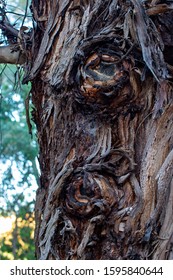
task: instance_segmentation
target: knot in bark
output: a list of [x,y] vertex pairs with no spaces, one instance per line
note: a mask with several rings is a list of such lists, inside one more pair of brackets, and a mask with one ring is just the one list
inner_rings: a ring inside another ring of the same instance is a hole
[[65,209],[67,212],[78,217],[92,217],[100,214],[104,214],[105,216],[110,213],[112,206],[116,207],[118,204],[118,194],[115,189],[115,181],[98,174],[94,173],[84,172],[83,176],[79,175],[74,178],[66,190]]
[[88,57],[83,65],[79,67],[80,77],[80,94],[85,98],[86,102],[91,103],[95,103],[106,104],[113,100],[111,98],[119,98],[119,95],[124,94],[123,90],[129,80],[128,70],[130,64],[121,62],[120,57],[116,55],[102,54],[95,52]]

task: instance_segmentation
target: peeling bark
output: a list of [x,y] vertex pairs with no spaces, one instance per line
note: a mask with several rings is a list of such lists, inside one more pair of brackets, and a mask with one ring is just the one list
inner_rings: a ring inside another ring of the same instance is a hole
[[[168,49],[172,47],[173,42],[169,22],[173,15],[172,11],[167,11],[167,20],[163,21],[164,14],[152,14],[150,1],[143,6],[142,1],[107,0],[103,1],[54,1],[32,1],[32,10],[37,26],[34,32],[30,58],[24,81],[32,80],[32,99],[35,107],[33,115],[38,131],[38,139],[40,147],[41,186],[37,193],[36,212],[36,227],[35,238],[38,258],[43,259],[170,259],[172,247],[172,179],[173,115],[171,73],[172,63]],[[164,236],[165,229],[168,234]],[[162,26],[157,24],[162,21]]]

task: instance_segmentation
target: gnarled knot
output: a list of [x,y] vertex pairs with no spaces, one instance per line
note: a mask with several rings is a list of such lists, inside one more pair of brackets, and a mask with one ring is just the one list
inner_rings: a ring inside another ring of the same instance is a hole
[[65,204],[64,205],[67,212],[78,217],[87,217],[94,216],[100,214],[107,215],[111,210],[112,206],[117,207],[119,199],[118,196],[118,191],[116,188],[116,184],[114,180],[108,176],[106,177],[103,176],[94,172],[93,173],[85,172],[84,171],[83,175],[76,175],[72,181],[69,185],[66,190]]
[[90,102],[95,102],[95,101],[103,103],[104,98],[108,98],[116,96],[119,94],[119,90],[123,88],[126,84],[129,79],[128,74],[128,63],[120,62],[120,57],[115,55],[101,54],[95,52],[90,56],[88,58],[83,65],[79,68],[81,79],[81,84],[80,89],[82,96],[86,97]]

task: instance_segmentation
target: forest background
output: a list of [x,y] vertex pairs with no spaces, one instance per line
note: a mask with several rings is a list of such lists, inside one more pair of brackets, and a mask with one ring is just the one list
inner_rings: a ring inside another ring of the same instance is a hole
[[[8,64],[0,64],[0,260],[27,259],[35,259],[34,248],[34,211],[35,193],[38,185],[39,169],[37,159],[38,150],[36,140],[34,125],[31,120],[32,128],[32,137],[29,133],[26,117],[26,105],[29,101],[30,85],[22,85],[22,78],[23,74],[22,67]],[[25,0],[15,0],[11,1],[0,1],[0,21],[3,5],[5,4],[7,15],[15,28],[17,28],[22,25],[32,28],[32,21],[29,6],[31,1]],[[0,43],[2,46],[6,44],[6,39],[1,31],[0,36]],[[32,106],[29,106],[30,110],[29,113],[32,120]]]

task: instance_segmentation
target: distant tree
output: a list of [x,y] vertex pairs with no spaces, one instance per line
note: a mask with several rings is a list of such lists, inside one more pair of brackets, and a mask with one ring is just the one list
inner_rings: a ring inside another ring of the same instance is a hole
[[7,211],[8,216],[4,216],[4,221],[10,217],[14,219],[11,230],[5,232],[0,235],[0,259],[3,260],[15,260],[20,259],[31,260],[35,259],[34,233],[35,224],[34,221],[33,207],[32,202],[23,204],[25,198],[20,196],[18,200],[18,209],[9,216],[9,211],[8,213]]
[[[20,66],[1,64],[0,67],[0,216],[10,217],[15,215],[16,219],[14,230],[10,232],[12,240],[13,241],[7,242],[9,235],[4,234],[4,240],[1,243],[1,252],[2,254],[1,259],[4,255],[8,260],[8,256],[14,258],[34,258],[34,244],[33,240],[30,236],[33,231],[34,223],[32,223],[32,227],[24,225],[25,223],[25,216],[29,213],[33,215],[36,185],[39,184],[38,173],[36,163],[36,159],[38,151],[35,136],[35,129],[33,125],[31,132],[31,122],[30,120],[27,126],[26,117],[26,111],[28,110],[27,115],[28,121],[31,116],[30,114],[29,101],[30,85],[22,85],[22,79],[23,71]],[[17,2],[6,6],[6,12],[14,22],[14,26],[18,27],[21,23],[25,15],[25,9],[26,1],[17,1]],[[8,33],[8,39],[3,32],[0,35],[0,44],[5,45],[10,39],[13,43],[16,42]],[[3,4],[6,1],[0,1],[0,20],[3,18]],[[18,248],[20,245],[19,239],[23,241],[23,233],[29,238],[24,240],[24,247]],[[19,227],[19,222],[22,218],[24,230]],[[20,7],[16,8],[17,3],[20,2]],[[28,251],[23,248],[29,246]],[[32,140],[29,132],[33,134]],[[0,48],[0,58],[2,53]],[[27,17],[24,21],[28,21]],[[21,13],[23,16],[19,17]],[[22,11],[22,5],[24,8]],[[0,236],[1,240],[3,236]],[[4,251],[8,249],[6,253]]]
[[[15,82],[13,73],[14,69],[10,65],[10,68],[3,71],[3,83],[1,88],[2,92],[1,109],[0,116],[1,114],[1,154],[0,158],[2,171],[0,181],[1,184],[0,193],[1,202],[0,207],[0,215],[10,218],[15,216],[15,220],[13,227],[9,233],[7,232],[0,236],[1,246],[0,259],[33,259],[35,255],[34,250],[33,232],[34,230],[34,191],[36,188],[36,181],[38,181],[38,173],[36,165],[36,161],[37,149],[35,140],[31,140],[26,122],[26,118],[24,106],[24,101],[26,97],[27,93],[30,89],[26,86],[21,89],[14,89]],[[10,76],[13,81],[8,81]],[[35,187],[31,186],[34,182]]]
[[80,0],[70,1],[46,0],[38,1],[32,0],[31,4],[34,26],[32,30],[27,30],[24,25],[18,30],[12,30],[7,26],[5,16],[2,22],[2,29],[9,32],[16,41],[17,47],[14,53],[14,45],[5,46],[0,61],[23,63],[25,71],[24,83],[32,81],[32,101],[34,105],[33,116],[37,129],[41,175],[35,210],[36,220],[35,238],[37,258],[42,259],[172,259],[173,217],[173,149],[173,127],[172,76],[173,62],[172,58],[173,38],[172,24],[173,14],[173,1],[111,0]]
[[[24,101],[27,96],[28,92],[30,91],[30,87],[23,87],[16,90],[13,88],[15,83],[14,78],[15,70],[11,67],[2,72],[2,85],[1,90],[2,94],[1,101],[1,107],[0,111],[1,117],[1,138],[0,142],[1,154],[1,158],[2,163],[6,163],[8,167],[5,172],[1,179],[3,181],[3,185],[12,185],[11,180],[13,180],[13,177],[11,173],[11,166],[16,165],[19,172],[21,176],[20,184],[30,184],[30,180],[29,175],[33,174],[37,180],[38,174],[36,165],[37,147],[35,137],[32,139],[28,132],[28,127],[26,121],[26,117]],[[9,77],[12,77],[10,82]]]

